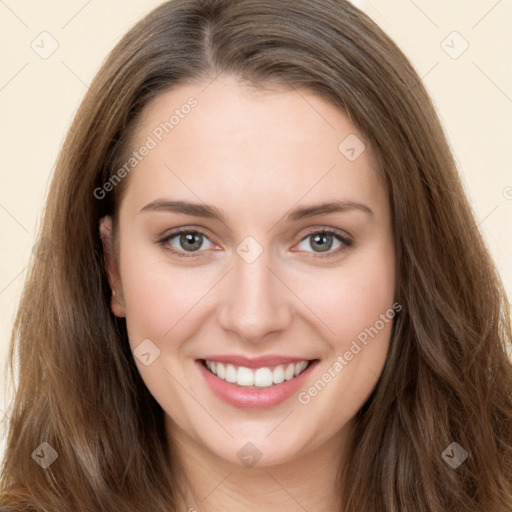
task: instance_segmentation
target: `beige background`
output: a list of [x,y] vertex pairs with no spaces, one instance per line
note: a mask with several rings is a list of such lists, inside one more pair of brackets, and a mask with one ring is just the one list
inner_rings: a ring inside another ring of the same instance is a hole
[[[40,216],[56,157],[74,113],[87,87],[108,52],[135,21],[162,2],[158,0],[119,1],[77,0],[46,1],[28,0],[0,0],[0,113],[0,138],[2,142],[0,184],[0,379],[0,416],[10,395],[4,395],[4,366],[13,316],[21,291]],[[512,30],[512,0],[387,0],[353,1],[366,12],[394,39],[411,60],[432,95],[451,143],[478,220],[502,274],[508,293],[512,297],[512,100]],[[31,46],[43,54],[58,43],[58,49],[44,60]],[[51,35],[39,36],[44,30]],[[462,54],[467,41],[469,48]]]

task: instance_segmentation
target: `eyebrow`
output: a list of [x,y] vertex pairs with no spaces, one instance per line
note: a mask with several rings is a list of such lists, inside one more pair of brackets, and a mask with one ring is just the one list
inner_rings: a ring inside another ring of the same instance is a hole
[[[177,213],[206,218],[219,220],[225,224],[225,219],[221,212],[215,207],[210,205],[183,201],[172,201],[157,199],[144,206],[139,213],[162,211],[166,212]],[[288,213],[284,218],[285,221],[295,221],[324,214],[344,212],[354,210],[359,210],[373,217],[374,213],[367,205],[353,201],[333,201],[324,203],[298,208]]]

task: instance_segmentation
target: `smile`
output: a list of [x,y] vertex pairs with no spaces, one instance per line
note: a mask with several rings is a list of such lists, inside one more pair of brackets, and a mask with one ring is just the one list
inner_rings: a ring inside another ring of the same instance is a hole
[[209,360],[203,362],[210,372],[226,382],[237,384],[239,386],[250,388],[264,388],[274,386],[290,380],[300,375],[308,366],[311,361],[303,361],[286,365],[278,365],[274,367],[262,367],[253,369],[242,366],[237,366]]
[[237,408],[244,409],[266,409],[275,407],[293,397],[310,380],[312,371],[320,363],[319,359],[310,360],[287,357],[266,357],[255,359],[231,356],[217,357],[225,361],[215,361],[214,358],[196,359],[197,367],[210,391],[224,402]]

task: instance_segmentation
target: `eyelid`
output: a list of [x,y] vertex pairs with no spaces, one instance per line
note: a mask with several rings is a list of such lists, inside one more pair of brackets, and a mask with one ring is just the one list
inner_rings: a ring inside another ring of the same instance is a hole
[[[293,250],[293,252],[303,252],[313,254],[313,258],[318,258],[334,256],[351,246],[353,242],[353,237],[346,232],[337,228],[329,227],[326,226],[307,229],[295,245],[298,245],[306,239],[318,233],[331,235],[340,241],[341,247],[333,251],[318,252],[312,251]],[[196,233],[200,234],[208,240],[214,245],[219,245],[212,241],[204,229],[199,227],[183,226],[172,230],[157,239],[157,245],[161,245],[167,251],[179,257],[188,258],[197,258],[208,250],[192,251],[183,251],[175,249],[168,244],[169,240],[184,233]]]
[[305,233],[300,239],[297,245],[301,243],[308,238],[317,234],[326,234],[332,236],[338,240],[342,245],[336,250],[330,250],[323,252],[293,250],[293,252],[302,252],[312,254],[314,258],[322,258],[335,257],[345,250],[352,246],[354,241],[353,237],[346,232],[337,228],[330,227],[324,226],[326,227],[320,227],[309,229]]
[[173,238],[185,233],[195,233],[200,234],[212,244],[217,245],[206,232],[203,228],[187,226],[182,226],[182,227],[174,229],[157,238],[156,244],[162,246],[167,251],[176,256],[186,258],[197,258],[202,253],[206,250],[196,251],[181,251],[169,245],[169,241]]
[[343,239],[348,242],[348,241],[352,242],[354,237],[347,232],[338,228],[331,227],[327,226],[320,226],[318,227],[310,228],[306,228],[301,236],[300,241],[301,241],[308,237],[317,233],[327,233],[335,235]]

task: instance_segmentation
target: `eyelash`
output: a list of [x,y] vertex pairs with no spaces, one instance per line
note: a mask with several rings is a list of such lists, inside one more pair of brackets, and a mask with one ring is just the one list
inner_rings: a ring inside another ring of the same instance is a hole
[[[312,251],[305,251],[308,252],[313,252],[315,258],[327,258],[332,257],[351,246],[354,241],[340,231],[330,228],[314,230],[302,237],[299,243],[317,234],[324,234],[332,236],[342,243],[342,246],[332,252],[330,250],[323,254]],[[157,245],[161,246],[163,249],[180,258],[197,258],[199,253],[203,251],[179,251],[171,247],[168,242],[175,237],[185,233],[192,234],[200,234],[209,240],[208,236],[201,230],[196,228],[194,229],[181,229],[174,231],[157,241]]]

